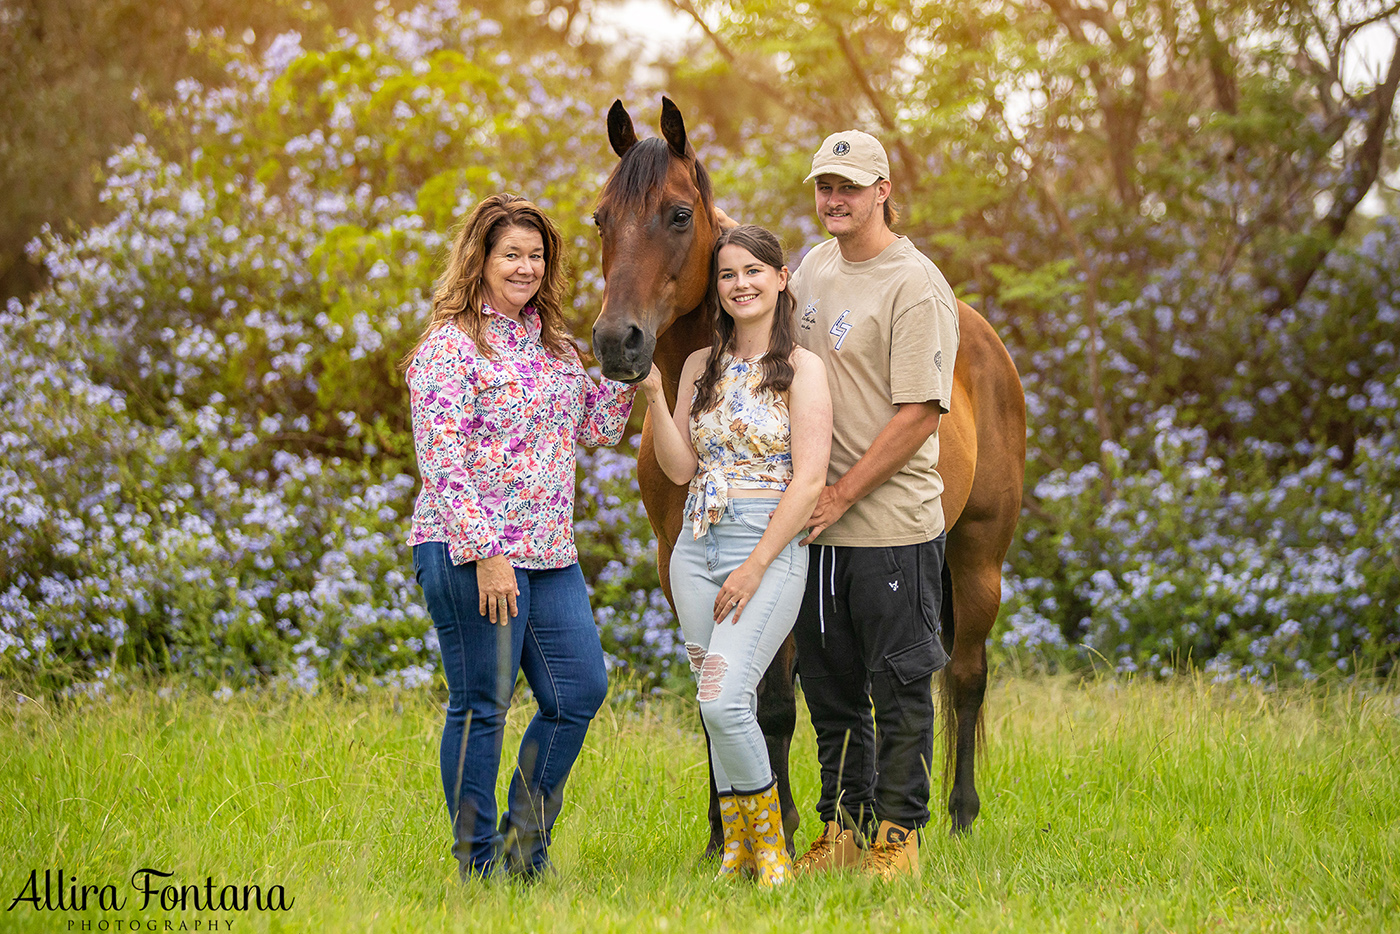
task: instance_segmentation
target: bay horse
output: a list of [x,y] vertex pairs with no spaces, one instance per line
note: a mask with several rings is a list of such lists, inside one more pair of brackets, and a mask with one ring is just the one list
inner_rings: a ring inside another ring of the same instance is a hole
[[[986,641],[998,613],[1001,597],[1001,571],[1020,513],[1026,449],[1025,395],[1016,368],[997,333],[977,311],[959,300],[960,342],[955,362],[953,399],[939,426],[944,509],[947,532],[941,638],[950,656],[940,686],[945,753],[943,769],[952,833],[968,830],[981,808],[974,779],[974,761],[983,733],[983,707],[987,678]],[[673,102],[663,96],[659,139],[638,140],[631,118],[619,100],[614,102],[606,119],[610,144],[620,160],[606,182],[594,216],[600,234],[605,284],[600,313],[592,328],[594,352],[608,378],[635,383],[646,377],[653,362],[662,373],[669,405],[673,408],[681,366],[691,352],[710,343],[710,326],[703,305],[711,271],[711,254],[720,226],[709,177],[687,138],[682,114]],[[794,641],[790,635],[758,686],[758,717],[778,783],[785,832],[791,850],[799,820],[788,783],[788,753],[796,721]],[[669,482],[655,459],[649,410],[645,417],[637,467],[641,498],[658,541],[657,560],[663,589],[670,601],[669,559],[682,527],[686,488]],[[722,839],[712,770],[708,853],[716,852]]]

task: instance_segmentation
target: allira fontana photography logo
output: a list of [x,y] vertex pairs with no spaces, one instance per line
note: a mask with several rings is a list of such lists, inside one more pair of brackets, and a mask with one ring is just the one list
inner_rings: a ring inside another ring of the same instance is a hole
[[[116,912],[125,910],[148,911],[222,913],[290,910],[295,901],[281,885],[218,883],[209,875],[201,883],[183,883],[173,880],[174,873],[152,868],[141,868],[134,871],[126,885],[83,880],[61,869],[30,870],[21,888],[9,903],[7,911],[15,911],[26,905],[33,911],[93,911]],[[232,921],[224,922],[229,927],[217,926],[217,921],[204,921],[201,927],[165,927],[160,930],[226,930],[231,928]],[[125,922],[128,930],[141,930],[140,921]]]

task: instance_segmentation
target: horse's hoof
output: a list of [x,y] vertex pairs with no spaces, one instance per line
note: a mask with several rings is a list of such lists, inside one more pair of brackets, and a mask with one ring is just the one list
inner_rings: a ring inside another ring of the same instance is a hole
[[712,839],[697,859],[697,864],[704,864],[712,862],[720,857],[722,850],[722,841],[716,841]]
[[970,817],[961,818],[957,816],[952,816],[950,831],[949,832],[950,836],[955,838],[970,835],[976,816],[974,815]]

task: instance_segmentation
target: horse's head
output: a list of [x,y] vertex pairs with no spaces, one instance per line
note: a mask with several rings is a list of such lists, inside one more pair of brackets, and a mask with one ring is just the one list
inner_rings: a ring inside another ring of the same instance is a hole
[[660,125],[664,139],[638,140],[631,119],[620,101],[615,101],[608,114],[609,140],[620,161],[607,180],[594,216],[600,233],[605,283],[601,311],[593,327],[593,348],[606,377],[636,383],[648,374],[657,339],[676,319],[701,306],[709,282],[711,251],[718,233],[710,180],[688,141],[681,113],[671,100],[663,98]]

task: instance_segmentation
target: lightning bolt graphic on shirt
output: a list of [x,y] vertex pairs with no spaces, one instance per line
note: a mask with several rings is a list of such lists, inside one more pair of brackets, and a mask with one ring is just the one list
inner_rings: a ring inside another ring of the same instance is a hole
[[845,320],[849,314],[849,310],[844,310],[838,317],[828,332],[837,338],[834,346],[836,350],[840,350],[845,337],[851,329],[852,325],[848,324]]

